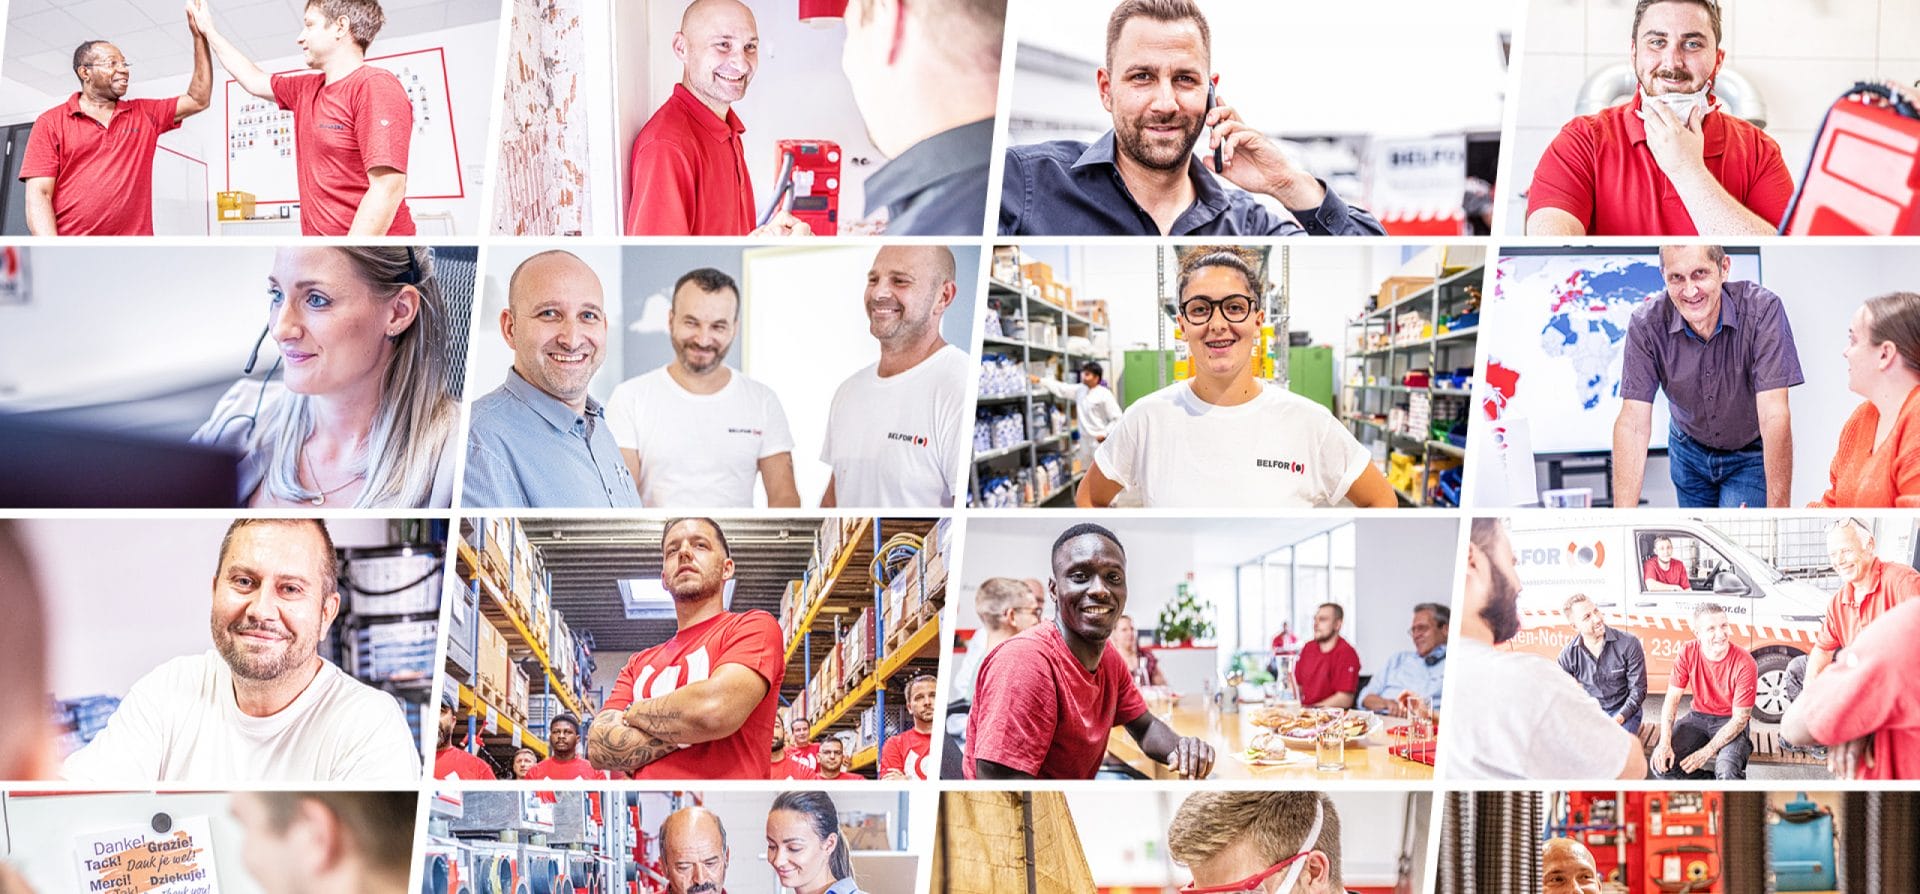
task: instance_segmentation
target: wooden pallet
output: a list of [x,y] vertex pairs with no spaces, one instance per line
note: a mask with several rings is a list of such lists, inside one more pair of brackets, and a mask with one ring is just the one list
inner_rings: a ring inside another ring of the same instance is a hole
[[932,619],[938,611],[937,607],[929,603],[923,603],[913,612],[903,616],[902,621],[887,638],[887,648],[889,655],[895,651]]
[[472,687],[476,694],[484,701],[493,706],[498,710],[504,710],[508,700],[505,692],[476,677],[473,683]]
[[860,681],[870,676],[875,670],[875,664],[871,658],[867,658],[849,666],[843,676],[843,680]]

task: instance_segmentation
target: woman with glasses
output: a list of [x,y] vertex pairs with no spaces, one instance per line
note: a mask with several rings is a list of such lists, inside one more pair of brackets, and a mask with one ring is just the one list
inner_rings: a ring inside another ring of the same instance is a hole
[[294,247],[279,251],[268,284],[270,315],[266,334],[278,349],[282,381],[243,379],[230,388],[192,440],[241,451],[239,500],[252,507],[444,508],[451,505],[457,405],[448,393],[449,316],[428,248],[384,247]]
[[1848,369],[1848,389],[1866,399],[1849,417],[1843,427],[1830,470],[1830,487],[1814,507],[1920,507],[1920,293],[1894,292],[1871,299],[1855,311],[1848,329],[1848,345],[1843,353]]
[[1254,351],[1265,315],[1257,297],[1263,290],[1253,258],[1234,247],[1203,247],[1191,252],[1182,262],[1178,283],[1183,337],[1189,349],[1194,375],[1136,401],[1107,435],[1075,496],[1079,506],[1109,507],[1123,491],[1146,507],[1328,507],[1347,501],[1358,507],[1392,508],[1399,501],[1369,453],[1323,406],[1256,377]]

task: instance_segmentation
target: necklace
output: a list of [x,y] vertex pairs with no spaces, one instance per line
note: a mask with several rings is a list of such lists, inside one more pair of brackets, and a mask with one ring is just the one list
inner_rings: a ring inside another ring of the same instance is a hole
[[302,443],[301,456],[306,462],[310,476],[321,490],[307,502],[316,507],[323,506],[327,497],[344,489],[364,477],[365,471],[356,474],[334,488],[325,490],[323,483],[319,481],[314,464],[306,451],[306,444]]

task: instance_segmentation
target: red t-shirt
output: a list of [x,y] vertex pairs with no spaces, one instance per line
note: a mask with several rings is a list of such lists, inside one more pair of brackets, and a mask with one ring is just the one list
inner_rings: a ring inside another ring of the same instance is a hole
[[769,684],[766,693],[740,728],[730,736],[678,750],[635,771],[635,779],[765,779],[777,710],[778,688],[784,673],[785,658],[778,622],[767,612],[755,610],[743,613],[723,613],[677,633],[666,642],[630,657],[601,710],[626,710],[639,698],[659,698],[684,685],[707,680],[713,669],[726,664],[739,664],[752,670]]
[[1717,662],[1707,662],[1703,656],[1700,644],[1697,639],[1686,643],[1673,666],[1669,684],[1669,693],[1682,689],[1693,692],[1693,712],[1718,716],[1730,716],[1735,708],[1751,708],[1755,704],[1757,689],[1757,665],[1749,652],[1737,644],[1729,644],[1727,654]]
[[549,757],[538,762],[529,770],[526,778],[532,780],[604,780],[612,778],[607,772],[594,768],[589,760],[583,757],[577,757],[571,760],[563,761]]
[[[346,236],[368,187],[368,173],[379,166],[407,172],[414,107],[396,74],[375,66],[363,65],[329,86],[320,74],[274,75],[271,79],[273,95],[280,108],[293,111],[302,235]],[[417,232],[404,198],[398,206],[387,236],[412,236]]]
[[771,763],[767,778],[773,780],[811,781],[817,778],[813,769],[804,764],[793,759],[792,754],[785,754],[781,760]]
[[743,123],[729,107],[724,121],[682,85],[675,85],[671,96],[643,127],[632,144],[629,177],[630,196],[625,215],[627,235],[743,236],[756,225],[752,183],[744,160]]
[[1856,641],[1868,625],[1890,610],[1920,594],[1920,571],[1903,564],[1886,562],[1875,558],[1863,586],[1845,585],[1833,598],[1816,641],[1817,647],[1828,650],[1838,650]]
[[925,780],[936,777],[938,772],[930,774],[927,762],[930,757],[932,738],[930,733],[923,733],[913,728],[909,728],[886,738],[880,758],[880,775],[884,777],[888,772],[897,771],[904,773],[910,779]]
[[1122,657],[1110,646],[1104,649],[1096,670],[1090,674],[1071,653],[1058,626],[1051,621],[1022,632],[996,647],[983,659],[969,716],[964,766],[967,779],[977,778],[974,761],[982,758],[1041,779],[1092,779],[1100,766],[1111,730],[1139,718],[1147,710]]
[[1861,767],[1861,779],[1920,779],[1920,690],[1909,684],[1920,677],[1920,651],[1913,647],[1920,638],[1920,601],[1909,601],[1889,610],[1855,639],[1805,688],[1792,710],[1805,713],[1809,729],[1817,740],[1835,745],[1872,734],[1873,767]]
[[817,770],[817,756],[819,748],[818,743],[811,742],[804,746],[790,746],[786,749],[786,753],[789,758],[812,770]]
[[1650,581],[1687,588],[1691,586],[1684,563],[1678,559],[1673,559],[1668,562],[1666,569],[1662,570],[1657,556],[1649,556],[1643,566],[1643,584]]
[[867,777],[855,772],[848,770],[842,770],[840,774],[831,778],[827,777],[816,770],[813,777],[814,781],[829,782],[854,781],[866,781]]
[[25,150],[19,176],[22,181],[49,176],[56,180],[52,203],[58,235],[153,235],[152,196],[153,162],[161,135],[180,126],[175,117],[179,99],[121,99],[105,127],[82,112],[77,91],[67,102],[43,113],[36,119]]
[[1295,677],[1299,687],[1302,705],[1313,705],[1338,692],[1358,693],[1360,660],[1356,650],[1342,637],[1336,635],[1333,648],[1325,653],[1317,642],[1310,641],[1302,647],[1295,668]]
[[[1637,95],[1633,100],[1566,123],[1537,164],[1529,195],[1528,214],[1545,207],[1559,208],[1583,223],[1589,236],[1697,235],[1697,230],[1686,207],[1647,146],[1645,124],[1635,114],[1641,103]],[[1793,194],[1794,183],[1777,144],[1758,127],[1723,110],[1704,116],[1704,163],[1715,178],[1739,203],[1777,227]]]
[[496,778],[490,766],[477,757],[461,749],[449,746],[438,751],[435,756],[434,775],[436,779],[484,780],[492,780]]

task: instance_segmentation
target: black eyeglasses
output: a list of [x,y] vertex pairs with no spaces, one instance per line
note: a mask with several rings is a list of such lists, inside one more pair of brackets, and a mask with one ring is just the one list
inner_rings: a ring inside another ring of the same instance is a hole
[[1255,307],[1255,299],[1245,295],[1230,295],[1220,299],[1195,296],[1183,302],[1181,306],[1181,316],[1189,325],[1202,326],[1209,322],[1217,310],[1228,322],[1239,323],[1247,320]]

